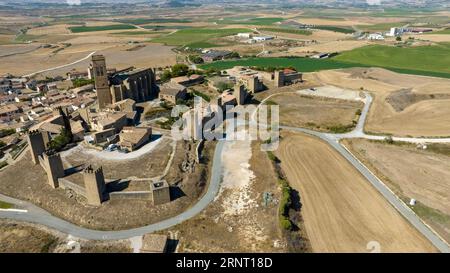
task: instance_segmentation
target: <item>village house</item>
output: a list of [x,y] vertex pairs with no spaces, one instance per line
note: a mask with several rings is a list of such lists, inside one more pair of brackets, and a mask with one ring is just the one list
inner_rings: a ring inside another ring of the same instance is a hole
[[120,140],[119,145],[122,149],[130,151],[133,151],[139,148],[143,145],[150,141],[152,133],[152,129],[151,128],[139,127],[124,127],[120,133],[119,136]]
[[164,100],[171,103],[176,104],[177,100],[180,99],[185,99],[187,94],[187,90],[185,86],[176,83],[170,82],[164,84],[160,86],[159,99]]

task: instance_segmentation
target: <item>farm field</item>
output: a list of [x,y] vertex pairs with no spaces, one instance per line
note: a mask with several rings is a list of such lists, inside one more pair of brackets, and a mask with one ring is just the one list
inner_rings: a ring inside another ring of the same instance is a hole
[[[354,154],[361,160],[394,191],[407,202],[412,198],[416,199],[418,204],[412,208],[448,242],[450,241],[450,170],[448,167],[450,160],[450,145],[438,144],[430,144],[426,150],[416,148],[415,144],[397,143],[392,145],[378,141],[372,141],[361,139],[354,139],[350,140],[345,140],[344,144],[351,149]],[[411,162],[414,162],[414,167],[411,169]]]
[[414,71],[427,73],[431,76],[436,75],[440,75],[450,77],[450,54],[448,54],[450,48],[450,44],[441,44],[433,46],[425,46],[404,48],[388,46],[372,45],[345,52],[334,58],[333,59],[344,62],[363,64],[370,66],[384,67],[406,73],[415,74]]
[[120,30],[136,29],[136,27],[132,25],[118,24],[117,25],[113,25],[95,26],[81,26],[69,27],[72,33],[92,32],[101,31]]
[[304,75],[305,80],[356,90],[361,88],[372,93],[374,100],[368,115],[365,131],[370,133],[383,134],[391,134],[399,136],[432,137],[448,137],[450,130],[450,88],[450,79],[445,79],[401,74],[378,68],[353,68],[334,71],[323,71]]
[[186,19],[165,18],[128,18],[126,19],[118,19],[114,21],[116,21],[124,24],[139,25],[153,24],[155,23],[159,24],[164,23],[181,23],[179,24],[186,23],[190,23],[193,21]]
[[296,29],[288,28],[284,28],[268,27],[264,27],[262,28],[258,28],[259,31],[268,32],[282,33],[286,33],[300,35],[311,35],[312,33],[311,31],[307,30]]
[[280,123],[283,125],[297,127],[308,127],[315,130],[325,131],[342,130],[354,127],[353,121],[356,120],[356,112],[362,109],[363,104],[360,102],[325,98],[321,97],[311,97],[302,95],[295,93],[283,93],[272,97],[268,100],[275,103],[280,106]]
[[202,43],[214,38],[218,38],[233,35],[242,32],[250,32],[250,29],[242,28],[226,28],[222,29],[204,28],[191,28],[187,29],[182,29],[164,37],[153,39],[152,42],[157,43],[161,43],[172,46],[190,46],[193,44],[197,44]]
[[443,34],[450,35],[450,28],[446,28],[446,29],[438,31],[434,31],[426,35],[435,34]]
[[301,134],[285,133],[276,153],[286,174],[291,186],[299,192],[302,203],[302,212],[306,230],[313,252],[368,252],[367,245],[371,240],[379,242],[382,252],[433,252],[437,250],[393,208],[359,173],[356,169],[327,144],[313,137]]
[[351,40],[346,40],[344,41],[334,41],[326,42],[299,47],[293,47],[288,50],[289,53],[296,54],[310,54],[310,52],[341,52],[351,50],[368,45],[371,42],[358,40],[359,41]]
[[[45,69],[71,63],[82,58],[95,51],[100,54],[104,54],[108,60],[106,65],[120,69],[129,67],[131,62],[136,67],[156,67],[170,65],[176,63],[175,53],[169,47],[156,44],[142,44],[146,46],[134,50],[130,50],[135,46],[122,44],[121,40],[128,38],[126,36],[114,35],[118,37],[112,37],[108,36],[98,37],[97,41],[101,39],[104,42],[100,44],[91,43],[92,38],[88,37],[80,37],[69,40],[72,46],[55,54],[50,53],[55,49],[45,49],[41,48],[29,53],[5,57],[0,58],[4,65],[0,66],[0,73],[11,73],[19,75],[23,75]],[[89,65],[89,59],[73,65],[44,73],[42,76],[55,76],[67,73],[72,69],[85,70]],[[22,63],[22,66],[13,65],[18,62]],[[140,39],[145,38],[134,35]],[[5,52],[10,51],[9,46]]]
[[356,31],[351,28],[348,28],[332,26],[317,26],[313,27],[316,29],[325,30],[336,32],[338,32],[346,34],[350,34],[355,32]]
[[356,66],[355,64],[339,62],[334,60],[315,59],[307,58],[295,57],[289,58],[285,57],[269,58],[262,57],[258,58],[254,58],[235,60],[214,62],[209,64],[201,65],[200,68],[205,69],[211,68],[222,69],[229,69],[235,66],[249,66],[272,67],[293,67],[302,72],[310,72],[322,70],[331,69],[348,68]]
[[248,25],[263,26],[272,25],[276,23],[284,21],[286,19],[279,17],[264,17],[254,18],[248,17],[250,18],[242,17],[227,17],[229,18],[224,18],[221,20],[215,20],[216,23],[222,25],[234,25],[232,24],[241,25]]

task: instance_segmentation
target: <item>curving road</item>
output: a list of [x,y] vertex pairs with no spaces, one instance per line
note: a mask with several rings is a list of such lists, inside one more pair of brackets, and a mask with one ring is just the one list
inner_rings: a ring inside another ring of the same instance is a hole
[[206,208],[206,206],[214,200],[220,188],[222,160],[221,156],[224,145],[224,140],[219,140],[216,146],[213,161],[211,178],[207,191],[199,201],[199,202],[184,212],[172,218],[167,219],[157,223],[138,228],[120,231],[100,231],[83,228],[51,215],[46,211],[30,203],[5,196],[0,194],[0,199],[21,207],[24,211],[10,211],[0,210],[0,218],[4,218],[40,224],[48,227],[79,238],[97,240],[105,240],[126,239],[169,228],[176,225],[197,215]]
[[[40,224],[80,238],[99,240],[126,239],[169,228],[178,224],[195,216],[205,209],[209,203],[213,201],[219,190],[221,181],[222,155],[225,140],[219,140],[215,150],[211,174],[211,179],[207,190],[203,197],[193,206],[182,213],[172,218],[153,224],[138,228],[120,231],[100,231],[83,228],[51,215],[44,210],[30,203],[5,196],[0,194],[0,200],[12,203],[23,209],[25,211],[16,211],[0,210],[0,218],[6,218]],[[385,136],[373,136],[365,134],[363,129],[372,100],[370,94],[366,93],[365,104],[355,130],[346,134],[330,134],[313,131],[308,129],[284,126],[280,126],[281,129],[296,131],[312,135],[317,137],[325,141],[335,149],[359,171],[386,199],[398,211],[441,252],[450,253],[450,248],[448,244],[427,225],[401,200],[378,178],[339,142],[342,138],[354,138],[385,139]],[[450,138],[394,138],[394,140],[413,142],[450,142]],[[257,108],[271,97],[277,94],[273,94],[262,101]],[[251,115],[251,120],[254,121],[256,111]]]

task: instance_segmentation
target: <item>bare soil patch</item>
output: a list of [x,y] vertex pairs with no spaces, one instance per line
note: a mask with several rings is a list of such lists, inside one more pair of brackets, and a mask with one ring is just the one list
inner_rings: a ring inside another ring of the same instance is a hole
[[[287,252],[287,243],[280,232],[277,214],[278,208],[277,202],[280,197],[280,193],[275,172],[265,153],[260,151],[260,145],[254,141],[251,147],[251,157],[249,161],[250,166],[244,164],[240,167],[253,173],[252,180],[245,189],[240,188],[239,176],[235,184],[229,181],[227,188],[222,188],[220,195],[200,215],[169,230],[177,233],[180,240],[178,251],[183,252]],[[267,205],[263,204],[263,196],[264,192],[272,193],[272,199]],[[239,195],[240,191],[246,191],[246,199]],[[241,205],[238,210],[236,207],[240,199]]]

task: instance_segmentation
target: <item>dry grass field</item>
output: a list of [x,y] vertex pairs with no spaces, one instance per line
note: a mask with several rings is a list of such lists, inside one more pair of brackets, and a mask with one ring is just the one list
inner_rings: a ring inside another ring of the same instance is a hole
[[[448,241],[450,240],[450,170],[448,167],[450,160],[449,155],[435,153],[433,150],[433,143],[428,150],[417,149],[413,144],[391,145],[380,142],[370,141],[362,139],[345,140],[345,145],[380,177],[399,195],[406,199],[413,198],[425,206],[435,210],[430,213],[429,209],[423,210],[424,214],[419,215]],[[414,162],[414,166],[410,167],[412,162]],[[450,150],[449,145],[446,150]]]
[[376,241],[380,243],[382,252],[433,252],[437,250],[395,210],[356,170],[356,169],[334,150],[324,142],[313,137],[300,134],[284,134],[277,155],[292,187],[299,191],[302,204],[302,213],[304,220],[307,234],[314,252],[368,252],[367,245],[370,241]]
[[[2,219],[0,222],[0,253],[65,253],[71,251],[67,246],[68,239],[66,235],[37,225],[26,223],[11,221]],[[130,242],[128,240],[110,241],[87,241],[83,240],[79,241],[81,253],[127,253],[131,252]]]
[[[361,88],[371,92],[374,97],[374,101],[369,113],[365,129],[366,131],[376,133],[386,133],[401,136],[450,136],[450,99],[447,97],[450,93],[450,79],[400,74],[382,69],[374,68],[355,68],[351,69],[328,71],[322,71],[305,75],[305,79],[319,82],[323,84],[329,84],[345,88],[357,90]],[[394,93],[405,89],[411,89],[411,95],[398,98],[405,102],[396,101],[408,106],[401,111],[397,111],[390,102]],[[419,100],[411,98],[417,95],[423,99]]]
[[[114,67],[118,69],[122,69],[132,65],[136,67],[162,67],[176,63],[175,53],[171,51],[171,47],[168,47],[156,44],[144,44],[145,46],[136,50],[128,50],[136,45],[128,45],[125,43],[126,37],[106,37],[103,43],[97,44],[92,42],[92,38],[81,37],[65,41],[73,43],[73,45],[57,53],[53,53],[54,49],[46,49],[42,48],[29,53],[5,57],[1,57],[0,59],[4,65],[0,66],[0,74],[10,73],[18,75],[23,75],[50,68],[72,63],[85,57],[89,54],[94,51],[105,55],[108,67]],[[90,60],[86,60],[76,64],[59,69],[43,73],[41,77],[63,75],[72,69],[85,70],[89,65]],[[9,51],[9,48],[0,51]]]
[[[137,67],[162,67],[176,63],[175,53],[169,47],[156,44],[147,44],[151,39],[166,34],[155,31],[138,29],[122,30],[96,31],[88,32],[72,33],[69,28],[75,26],[62,23],[44,26],[32,27],[19,40],[15,41],[17,30],[12,30],[12,33],[0,35],[0,60],[3,64],[0,68],[0,74],[10,73],[20,76],[47,69],[69,64],[82,58],[95,51],[105,55],[109,66],[121,69],[133,65]],[[85,70],[90,62],[86,60],[75,65],[52,71],[40,76],[50,76],[63,75],[71,69]],[[8,56],[14,47],[22,48],[43,46],[45,44],[52,48],[43,48],[30,52]],[[85,21],[87,26],[98,27],[118,24],[117,22],[97,21]],[[137,45],[132,43],[140,43],[145,46],[137,50],[129,50]],[[7,45],[13,43],[24,42],[32,39],[32,44]],[[4,28],[11,28],[9,25]]]
[[315,44],[310,45],[302,47],[294,47],[288,50],[289,53],[297,54],[301,53],[322,52],[339,52],[351,50],[360,47],[370,44],[371,42],[358,40],[359,41],[351,40],[345,40],[343,41],[333,41]]
[[307,96],[294,93],[290,93],[286,94],[282,94],[271,97],[270,101],[277,103],[280,107],[280,123],[283,125],[297,127],[308,127],[313,129],[324,130],[329,127],[341,127],[352,126],[355,119],[356,121],[356,113],[358,109],[362,109],[363,103],[361,102]]

